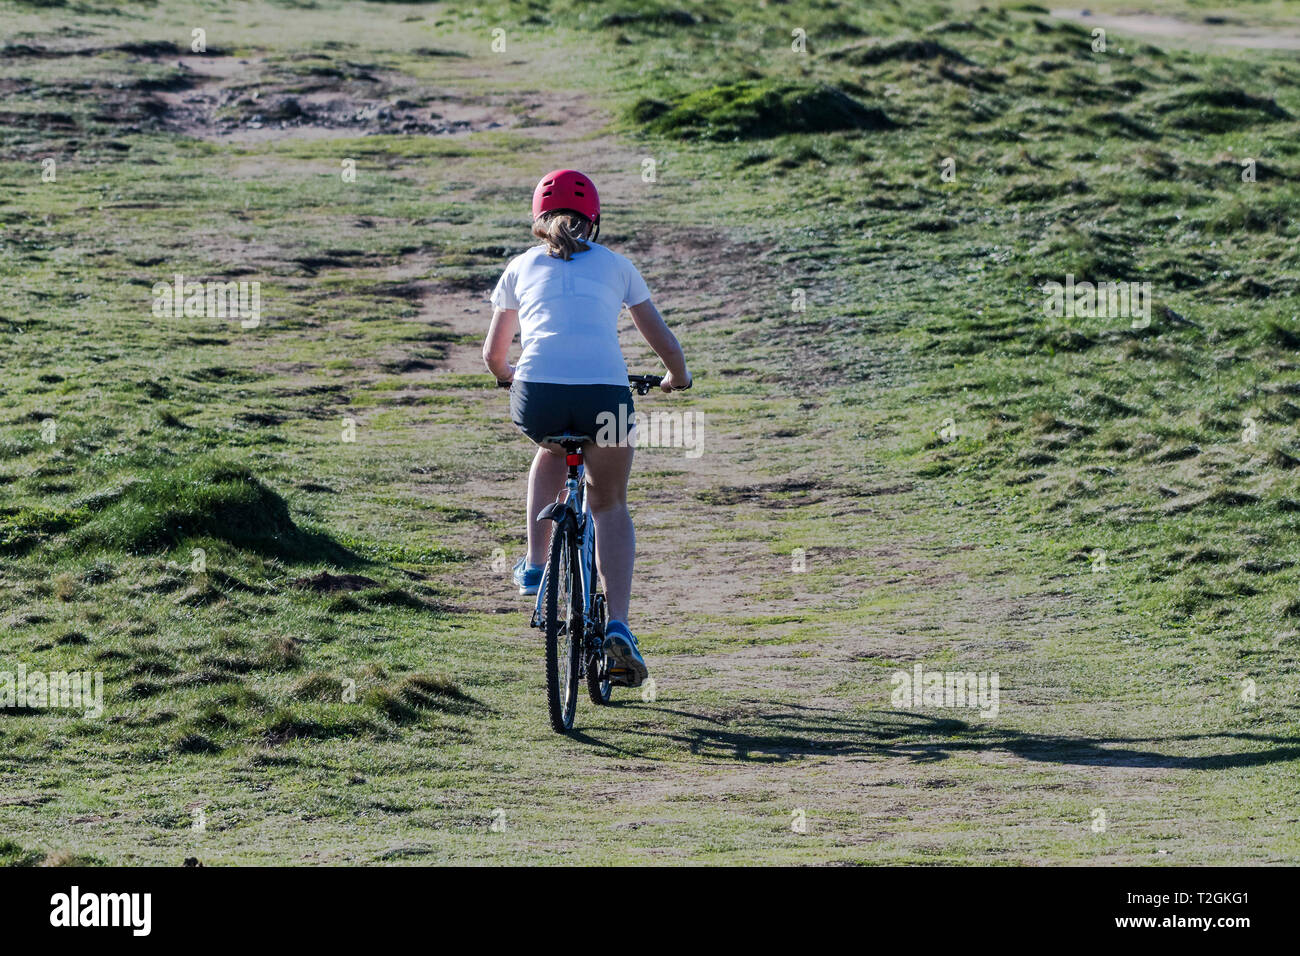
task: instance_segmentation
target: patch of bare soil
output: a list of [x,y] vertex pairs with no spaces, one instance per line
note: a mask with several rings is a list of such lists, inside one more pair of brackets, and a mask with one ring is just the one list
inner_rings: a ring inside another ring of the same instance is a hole
[[781,509],[802,506],[821,501],[822,497],[814,493],[823,489],[829,490],[829,486],[814,480],[785,479],[781,481],[761,484],[736,486],[727,485],[695,493],[697,499],[715,505],[736,505],[742,503],[757,503],[760,507]]
[[[515,125],[516,119],[499,101],[455,95],[427,86],[399,73],[352,62],[303,55],[301,61],[269,62],[263,57],[239,58],[212,51],[206,54],[183,53],[170,43],[79,49],[62,49],[25,45],[0,46],[0,60],[18,61],[53,57],[126,55],[135,77],[124,80],[84,80],[40,84],[45,95],[93,103],[90,120],[120,127],[124,133],[156,128],[214,141],[250,143],[287,139],[306,139],[379,135],[451,135]],[[5,111],[0,122],[19,127],[32,126],[55,132],[77,129],[77,119],[70,109],[33,112]],[[141,68],[154,68],[150,75],[140,75]]]
[[166,107],[159,118],[167,127],[202,138],[251,143],[290,138],[322,138],[368,135],[446,135],[502,127],[512,122],[501,108],[424,88],[399,74],[345,61],[307,64],[300,69],[253,60],[191,56],[158,62],[174,62],[177,70],[174,88],[157,90],[155,97]]

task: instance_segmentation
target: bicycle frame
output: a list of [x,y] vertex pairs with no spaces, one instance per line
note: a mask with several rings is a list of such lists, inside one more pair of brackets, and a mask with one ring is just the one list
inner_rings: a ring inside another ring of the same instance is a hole
[[[561,508],[571,513],[575,529],[579,537],[579,566],[583,604],[584,634],[591,634],[593,630],[593,611],[595,591],[595,566],[594,551],[595,529],[587,504],[584,478],[585,468],[580,463],[576,468],[576,476],[572,474],[566,478],[564,496],[545,510]],[[547,583],[544,571],[533,613],[531,626],[540,628],[545,626],[543,606]],[[556,520],[569,520],[562,517]]]

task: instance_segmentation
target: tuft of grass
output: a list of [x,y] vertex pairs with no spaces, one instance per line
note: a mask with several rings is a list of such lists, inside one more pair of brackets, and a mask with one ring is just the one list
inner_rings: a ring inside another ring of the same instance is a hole
[[673,102],[644,98],[631,105],[629,117],[651,134],[714,140],[769,138],[789,133],[812,133],[851,130],[888,130],[898,125],[880,109],[864,105],[842,90],[828,85],[763,80],[739,82],[711,87],[690,93]]
[[[0,525],[0,548],[24,550],[65,531],[67,546],[79,552],[95,550],[143,553],[166,551],[192,539],[209,538],[249,551],[296,560],[331,560],[337,563],[350,563],[356,559],[328,536],[298,527],[283,497],[263,483],[248,466],[215,459],[202,459],[177,467],[155,469],[111,491],[88,498],[88,504],[75,510],[24,509]],[[192,599],[203,603],[205,595],[197,592]]]
[[396,723],[407,723],[418,719],[423,712],[435,710],[456,713],[479,709],[483,706],[449,679],[438,675],[416,674],[370,689],[365,696],[365,703]]
[[353,737],[375,730],[373,722],[353,707],[346,710],[337,707],[333,708],[298,703],[277,708],[263,721],[259,735],[261,740],[268,745],[277,746],[298,740],[314,740]]
[[73,509],[67,510],[42,507],[27,507],[8,515],[0,516],[0,553],[17,554],[25,553],[55,535],[75,527],[89,515],[84,509]]
[[178,734],[173,740],[171,745],[173,750],[179,754],[214,754],[220,752],[221,747],[204,734],[190,731],[186,731]]
[[211,461],[201,461],[172,470],[156,471],[144,476],[121,496],[76,530],[71,539],[78,548],[94,547],[133,552],[167,550],[190,538],[210,537],[255,550],[276,550],[279,544],[298,532],[283,498],[260,482],[248,466]]
[[261,669],[275,671],[296,668],[302,663],[303,657],[300,644],[291,637],[282,636],[268,640],[262,647],[258,660],[258,664]]
[[91,855],[81,854],[68,850],[62,850],[46,854],[39,865],[46,867],[83,867],[101,864],[99,859]]
[[0,840],[0,866],[13,867],[32,867],[42,864],[45,855],[37,851],[30,850],[11,840]]
[[313,672],[300,679],[289,689],[289,697],[295,700],[325,703],[335,702],[342,699],[344,684],[342,680],[334,675],[322,672]]
[[900,38],[886,43],[873,42],[858,44],[833,52],[829,55],[832,60],[840,60],[855,66],[875,66],[883,63],[940,60],[956,63],[969,64],[969,60],[959,52],[931,39]]

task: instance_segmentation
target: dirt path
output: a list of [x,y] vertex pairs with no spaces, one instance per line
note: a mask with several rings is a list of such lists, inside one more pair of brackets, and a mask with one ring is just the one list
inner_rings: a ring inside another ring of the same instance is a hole
[[1204,45],[1217,45],[1251,49],[1300,50],[1300,27],[1251,27],[1241,23],[1208,17],[1199,22],[1174,17],[1148,13],[1100,13],[1078,8],[1058,8],[1050,10],[1053,16],[1076,21],[1084,25],[1130,34],[1155,41],[1165,39]]
[[[1030,646],[1009,633],[1044,642],[1079,625],[1072,608],[1013,576],[973,576],[966,567],[967,548],[948,534],[899,534],[898,513],[929,508],[909,483],[893,483],[864,499],[857,474],[840,474],[807,457],[801,439],[746,434],[743,421],[716,410],[703,389],[690,400],[710,424],[706,454],[693,460],[671,450],[641,451],[632,485],[639,542],[634,617],[656,677],[658,701],[640,705],[631,694],[624,706],[654,709],[634,720],[634,744],[614,743],[588,709],[565,756],[569,774],[598,806],[619,803],[624,813],[642,808],[651,855],[676,855],[691,819],[673,808],[702,801],[735,811],[760,803],[783,819],[799,807],[836,828],[843,854],[878,839],[906,813],[918,835],[928,827],[962,826],[989,798],[967,792],[946,759],[966,749],[913,740],[939,721],[891,711],[885,661],[916,662],[954,655],[1013,653]],[[705,322],[720,289],[762,286],[762,273],[727,235],[684,237],[662,227],[629,247],[669,318],[685,314]],[[539,105],[571,121],[537,130],[537,169],[570,164],[574,155],[592,157],[591,171],[608,193],[644,213],[652,199],[635,181],[640,159],[624,142],[601,132],[604,116],[568,98]],[[1118,792],[1157,785],[1167,771],[1124,764],[1098,771],[1098,749],[1064,770],[1059,740],[997,734],[973,762],[1015,774],[1043,760],[1065,797],[1101,790]],[[444,373],[483,373],[478,347],[490,313],[485,293],[447,289],[431,284],[419,320],[450,329],[464,343],[453,345],[441,369],[423,374],[432,385]],[[523,605],[501,574],[482,560],[463,565],[453,586],[475,610],[506,612],[502,627],[522,649],[537,643],[523,623]],[[820,538],[808,541],[808,560],[835,566],[830,588],[792,571],[792,556],[771,547],[785,520],[817,515]],[[512,516],[520,510],[525,481],[523,472],[466,489],[482,510]],[[865,624],[838,624],[835,614],[900,581],[910,588],[911,599]],[[467,408],[505,419],[503,393],[459,389]],[[501,544],[469,528],[469,549],[485,556]],[[697,652],[697,640],[726,638],[725,651]],[[682,242],[691,242],[695,272],[682,275]],[[917,853],[945,838],[916,836]],[[783,474],[765,473],[769,462],[788,462]],[[1035,688],[1016,690],[1034,707]],[[641,407],[667,400],[650,395]]]

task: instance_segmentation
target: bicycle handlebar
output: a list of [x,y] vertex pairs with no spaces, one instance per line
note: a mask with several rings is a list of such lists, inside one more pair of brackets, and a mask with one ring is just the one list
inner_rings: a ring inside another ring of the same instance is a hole
[[659,386],[662,382],[662,376],[652,375],[628,375],[630,387],[639,395],[647,395],[651,389]]
[[[639,395],[647,395],[652,388],[660,387],[664,377],[655,375],[628,375],[629,385]],[[497,380],[497,387],[502,388],[510,388],[513,382]],[[689,385],[674,390],[686,390],[693,386],[693,380]]]

